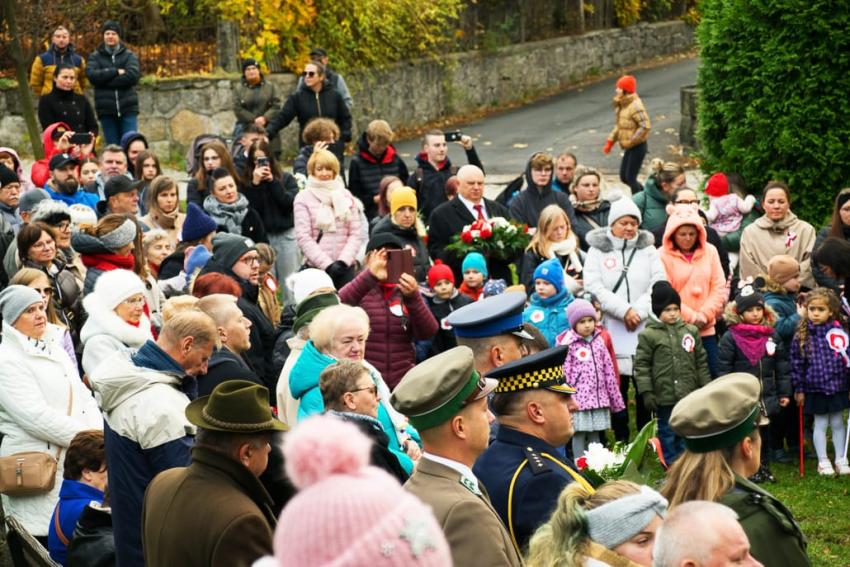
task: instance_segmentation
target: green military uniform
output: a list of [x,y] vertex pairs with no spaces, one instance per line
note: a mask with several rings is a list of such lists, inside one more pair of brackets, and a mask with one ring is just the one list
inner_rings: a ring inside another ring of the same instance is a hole
[[[670,425],[676,434],[684,438],[686,450],[696,453],[708,453],[734,447],[758,427],[769,423],[760,405],[761,386],[758,378],[746,373],[733,373],[721,377],[683,398],[674,408],[670,418]],[[734,487],[717,500],[738,513],[738,519],[750,542],[752,556],[768,567],[806,567],[811,565],[806,550],[806,539],[789,509],[765,490],[736,474]]]

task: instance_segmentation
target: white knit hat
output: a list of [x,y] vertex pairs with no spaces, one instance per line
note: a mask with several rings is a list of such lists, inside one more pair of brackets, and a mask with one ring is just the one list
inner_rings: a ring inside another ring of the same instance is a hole
[[319,289],[326,288],[335,289],[333,282],[329,275],[322,270],[314,268],[308,268],[293,274],[287,278],[287,284],[292,291],[295,305],[299,304],[307,297],[315,291]]
[[612,226],[616,221],[624,216],[632,216],[636,218],[639,224],[642,223],[642,216],[638,207],[631,198],[623,197],[612,202],[608,217],[608,227]]
[[122,269],[116,269],[104,273],[99,276],[95,284],[92,294],[96,296],[100,305],[110,310],[114,309],[123,301],[137,294],[143,294],[145,290],[144,285],[140,277],[130,270]]

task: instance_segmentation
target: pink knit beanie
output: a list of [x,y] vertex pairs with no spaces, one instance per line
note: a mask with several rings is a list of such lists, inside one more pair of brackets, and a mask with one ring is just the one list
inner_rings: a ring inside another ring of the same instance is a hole
[[441,567],[452,563],[448,544],[430,509],[414,496],[403,489],[389,474],[368,464],[371,442],[353,425],[327,415],[313,417],[301,423],[285,437],[284,450],[287,475],[299,492],[285,507],[279,519],[274,542],[276,564],[282,567],[324,566],[331,567],[395,567],[408,566]]

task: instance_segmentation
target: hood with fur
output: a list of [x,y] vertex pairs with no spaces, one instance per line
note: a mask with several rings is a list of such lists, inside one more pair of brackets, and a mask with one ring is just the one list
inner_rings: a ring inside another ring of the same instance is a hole
[[[623,249],[624,240],[613,236],[609,227],[600,227],[589,232],[586,237],[586,241],[591,247],[599,249],[602,253],[607,253],[617,249]],[[654,237],[651,232],[644,230],[639,230],[637,236],[629,241],[625,241],[626,249],[630,249],[634,247],[641,249],[651,246],[654,247]]]
[[[741,317],[736,310],[737,307],[735,301],[730,301],[726,306],[723,314],[723,318],[727,325],[733,325],[742,323]],[[763,320],[758,324],[765,326],[775,327],[777,320],[777,316],[774,310],[769,305],[765,305],[764,310],[764,315]]]

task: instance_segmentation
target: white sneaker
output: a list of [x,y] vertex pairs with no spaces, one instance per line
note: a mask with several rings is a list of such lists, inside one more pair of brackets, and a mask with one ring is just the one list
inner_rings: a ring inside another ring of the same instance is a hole
[[819,475],[826,476],[832,476],[835,474],[835,470],[833,469],[832,464],[828,461],[819,462],[817,469]]
[[850,464],[848,464],[848,459],[844,458],[836,461],[835,466],[839,475],[850,475]]

